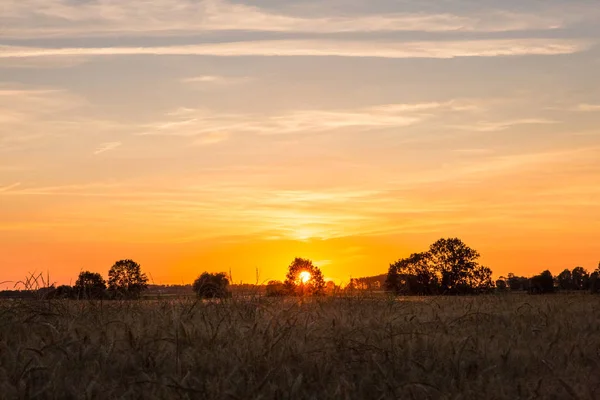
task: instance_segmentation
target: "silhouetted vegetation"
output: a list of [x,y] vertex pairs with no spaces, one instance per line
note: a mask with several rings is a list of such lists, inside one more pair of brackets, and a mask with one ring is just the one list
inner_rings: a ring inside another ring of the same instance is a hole
[[427,252],[413,254],[390,265],[386,282],[386,289],[397,294],[410,295],[460,294],[476,294],[491,290],[493,286],[491,277],[492,271],[478,263],[479,253],[465,244],[458,237],[448,239],[441,239],[431,245]]
[[230,296],[230,292],[228,291],[229,281],[225,273],[212,273],[204,272],[195,280],[192,286],[193,290],[199,298],[203,298],[207,299],[214,298],[225,298]]
[[531,278],[528,291],[532,294],[545,294],[552,293],[555,291],[553,274],[547,270]]
[[[295,258],[288,268],[288,271],[284,285],[288,294],[295,295],[316,295],[323,294],[325,287],[325,283],[323,275],[320,269],[316,266],[314,266],[311,260],[299,258]],[[310,278],[306,281],[302,281],[302,273],[306,273],[310,274]]]
[[79,275],[74,287],[73,288],[73,292],[71,297],[75,297],[81,299],[101,299],[105,297],[106,291],[106,283],[102,276],[98,273],[86,271],[82,271]]
[[148,288],[148,279],[146,275],[142,273],[140,265],[132,260],[127,259],[118,261],[113,265],[109,271],[108,287],[112,297],[117,298],[139,298],[142,292]]
[[275,280],[272,280],[267,283],[265,292],[266,296],[273,297],[281,297],[287,295],[287,292],[286,287],[283,282]]

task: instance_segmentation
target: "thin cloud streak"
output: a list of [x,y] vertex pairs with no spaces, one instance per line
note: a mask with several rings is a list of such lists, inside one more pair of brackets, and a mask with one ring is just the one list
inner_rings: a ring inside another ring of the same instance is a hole
[[94,152],[94,155],[98,155],[115,149],[121,146],[123,144],[120,142],[109,142],[101,144]]
[[285,14],[248,5],[219,0],[209,0],[194,2],[175,0],[158,0],[151,2],[136,0],[121,2],[102,0],[75,3],[65,0],[6,0],[3,33],[5,37],[19,38],[57,36],[104,36],[152,34],[156,35],[185,34],[216,31],[238,31],[318,33],[398,31],[449,32],[457,31],[470,32],[499,32],[521,30],[543,30],[560,28],[569,22],[576,22],[585,17],[585,14],[576,16],[554,13],[539,14],[502,11],[491,11],[465,15],[446,13],[427,14],[423,13],[392,13],[354,16],[326,15],[327,10],[322,10],[317,17]]
[[347,41],[325,40],[275,40],[217,43],[182,46],[136,47],[119,47],[77,48],[73,47],[57,48],[43,48],[8,46],[0,46],[0,58],[22,58],[72,56],[107,56],[148,55],[209,56],[231,57],[242,56],[328,56],[351,57],[396,58],[433,58],[480,57],[571,54],[586,50],[591,46],[591,42],[580,40],[556,39],[495,39],[491,40],[435,41],[404,42],[394,41]]

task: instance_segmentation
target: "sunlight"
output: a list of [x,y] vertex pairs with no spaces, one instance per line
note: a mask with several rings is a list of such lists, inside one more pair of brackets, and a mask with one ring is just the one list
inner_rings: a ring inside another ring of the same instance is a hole
[[300,281],[305,284],[306,283],[311,279],[311,275],[310,272],[306,271],[302,271],[299,275]]

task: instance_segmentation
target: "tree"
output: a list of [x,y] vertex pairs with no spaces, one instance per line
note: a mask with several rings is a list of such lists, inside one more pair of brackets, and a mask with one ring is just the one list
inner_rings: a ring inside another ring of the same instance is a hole
[[311,260],[299,258],[295,258],[288,268],[288,272],[284,283],[287,293],[299,295],[315,295],[322,294],[325,288],[325,282],[321,270],[316,266],[314,266]]
[[204,272],[193,282],[193,289],[199,298],[223,298],[231,296],[229,290],[228,292],[229,281],[225,272],[217,273],[212,273]]
[[589,287],[590,276],[587,270],[581,267],[577,267],[573,269],[571,274],[573,282],[573,286],[575,290],[587,290]]
[[52,299],[69,299],[76,298],[76,293],[73,287],[72,287],[68,285],[62,285],[57,287],[49,292],[47,298]]
[[569,269],[565,269],[557,276],[557,280],[559,289],[564,290],[570,290],[574,289],[573,281],[573,277],[571,272]]
[[513,273],[509,273],[508,276],[508,285],[511,291],[515,291],[524,290],[526,291],[529,290],[529,279],[525,277],[519,276],[517,276]]
[[431,295],[438,293],[439,281],[435,271],[431,267],[429,253],[414,253],[407,258],[401,259],[390,265],[387,278],[385,284],[386,289],[397,294],[416,295]]
[[542,273],[531,278],[530,281],[529,294],[539,294],[554,293],[554,279],[550,271],[547,270],[542,272]]
[[95,273],[88,271],[81,271],[73,288],[75,297],[81,299],[100,299],[105,296],[106,286],[105,280],[103,278],[99,273]]
[[113,265],[109,271],[109,289],[116,297],[134,298],[138,298],[142,291],[146,290],[148,286],[148,278],[141,270],[140,265],[132,260],[127,259],[118,261]]
[[496,287],[499,292],[504,292],[506,291],[508,286],[506,280],[502,279],[498,279],[495,283]]
[[590,275],[589,282],[589,288],[591,292],[592,293],[597,294],[595,293],[600,293],[600,264],[599,262],[598,268]]
[[477,251],[469,247],[458,238],[450,238],[446,239],[441,239],[431,245],[428,254],[432,269],[437,273],[440,278],[440,284],[442,292],[449,293],[463,293],[475,290],[489,289],[492,285],[491,278],[491,270],[480,265],[477,261],[480,255]]

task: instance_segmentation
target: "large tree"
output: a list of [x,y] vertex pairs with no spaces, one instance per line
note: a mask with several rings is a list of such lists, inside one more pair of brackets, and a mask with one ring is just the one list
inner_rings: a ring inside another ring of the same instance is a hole
[[139,297],[142,291],[147,289],[148,277],[143,273],[142,273],[140,265],[129,259],[117,261],[109,271],[109,289],[114,295],[118,297],[135,298]]
[[481,266],[478,262],[480,255],[477,251],[469,247],[461,240],[457,238],[449,238],[447,239],[440,239],[431,245],[428,252],[431,267],[438,275],[440,279],[440,285],[442,292],[453,293],[460,293],[475,290],[488,289],[492,286],[491,277],[491,269]]
[[440,293],[474,293],[489,290],[493,287],[492,277],[492,270],[478,263],[479,253],[465,244],[459,238],[450,238],[448,239],[441,239],[431,245],[427,252],[413,254],[390,265],[386,282],[386,289],[401,294],[413,294],[424,295]]
[[313,264],[311,260],[300,258],[295,258],[293,262],[289,265],[288,270],[284,284],[288,293],[298,295],[315,295],[322,294],[325,288],[325,282],[321,270]]
[[229,282],[226,273],[212,273],[204,272],[193,282],[193,289],[199,298],[223,298],[227,297],[231,294],[228,290]]
[[81,271],[73,288],[75,293],[73,295],[80,299],[99,299],[104,297],[106,289],[106,282],[100,274],[88,271]]

